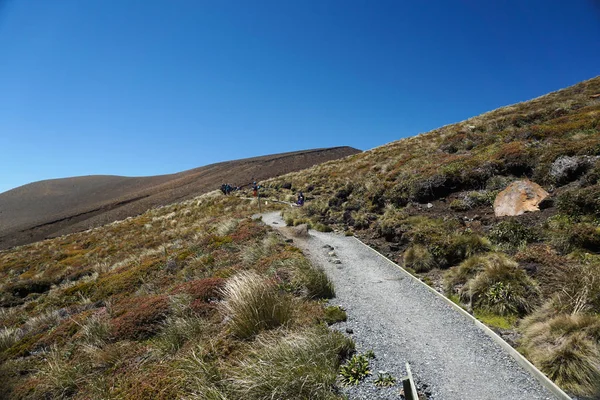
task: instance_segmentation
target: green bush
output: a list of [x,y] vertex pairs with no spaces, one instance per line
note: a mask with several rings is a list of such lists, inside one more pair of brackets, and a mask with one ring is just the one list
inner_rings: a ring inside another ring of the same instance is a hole
[[576,218],[560,214],[549,218],[545,225],[550,242],[554,247],[562,253],[569,253],[578,249],[582,249],[593,252],[600,252],[600,228],[597,224],[586,222],[577,222]]
[[336,398],[333,394],[338,368],[342,359],[352,352],[354,348],[353,342],[338,332],[331,332],[325,329],[314,329],[308,331],[293,333],[280,338],[275,335],[267,335],[258,339],[256,348],[251,351],[249,356],[232,369],[230,376],[231,386],[236,398],[243,399],[269,400],[274,399],[332,399]]
[[589,187],[573,189],[566,192],[558,196],[557,202],[557,206],[560,212],[571,216],[578,217],[588,215],[600,217],[600,185],[597,184]]
[[522,224],[515,219],[510,219],[501,222],[491,228],[488,236],[493,243],[509,249],[517,248],[538,240],[540,236],[534,230]]
[[255,273],[246,271],[238,274],[228,280],[223,289],[223,295],[224,301],[222,305],[224,311],[229,318],[229,329],[236,336],[243,339],[251,337],[263,330],[276,328],[286,324],[292,319],[293,312],[292,303],[289,297],[280,293],[277,286],[273,282],[265,280]]

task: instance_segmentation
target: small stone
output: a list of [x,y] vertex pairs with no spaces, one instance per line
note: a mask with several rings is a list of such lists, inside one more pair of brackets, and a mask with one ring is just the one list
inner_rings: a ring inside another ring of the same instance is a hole
[[293,239],[286,239],[285,242],[288,243],[293,243]]
[[433,208],[433,204],[429,203],[427,203],[427,208],[429,209]]
[[352,334],[354,333],[352,328],[346,328],[345,330],[347,334]]
[[331,252],[328,252],[328,255],[331,257],[335,257],[336,255],[337,254],[333,251],[329,251]]
[[333,259],[331,262],[334,264],[341,264],[341,260],[337,259]]

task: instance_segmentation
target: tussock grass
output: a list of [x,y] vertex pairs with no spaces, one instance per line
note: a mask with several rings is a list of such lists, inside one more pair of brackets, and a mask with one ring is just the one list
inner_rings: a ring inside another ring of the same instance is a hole
[[404,254],[404,262],[405,266],[412,269],[416,272],[425,272],[429,271],[437,266],[437,264],[433,256],[426,247],[418,244],[414,244],[409,247]]
[[473,306],[501,315],[511,315],[509,314],[523,315],[529,313],[534,308],[538,301],[540,293],[536,283],[532,279],[528,277],[524,270],[520,269],[517,263],[506,258],[500,262],[492,263],[486,266],[478,275],[467,282],[468,291],[468,295]]
[[500,316],[515,315],[521,316],[530,312],[536,305],[540,296],[540,292],[536,282],[529,277],[524,270],[520,269],[517,263],[502,253],[489,253],[489,254],[474,256],[464,261],[457,267],[449,271],[444,278],[447,292],[451,294],[458,293],[462,302]]
[[185,394],[185,399],[196,400],[227,400],[232,398],[228,394],[227,382],[224,379],[218,367],[209,359],[203,355],[204,352],[202,347],[198,347],[178,360],[177,367],[177,371],[183,375],[183,391]]
[[186,342],[206,337],[207,332],[211,331],[211,326],[209,322],[201,318],[191,317],[169,317],[163,323],[163,327],[155,339],[154,344],[163,354],[175,354],[181,349]]
[[85,372],[82,364],[70,364],[64,360],[60,351],[54,347],[46,354],[46,362],[42,366],[38,374],[41,379],[41,385],[35,390],[43,393],[45,398],[68,398],[74,395],[85,381]]
[[111,336],[111,326],[107,319],[94,315],[87,320],[81,327],[79,334],[82,339],[82,342],[91,346],[102,347]]
[[527,357],[557,384],[566,390],[579,396],[600,397],[600,317],[593,315],[577,314],[573,315],[565,314],[549,317],[551,310],[546,306],[536,313],[524,320],[521,327],[523,334],[521,345]]
[[335,293],[333,284],[326,274],[321,268],[314,266],[307,260],[303,258],[292,258],[285,261],[281,264],[291,269],[294,276],[292,280],[292,285],[295,287],[301,288],[301,290],[306,297],[314,299],[327,299],[335,297]]
[[352,341],[337,332],[332,332],[322,329],[314,329],[296,333],[291,333],[282,337],[277,334],[264,335],[258,338],[257,345],[251,352],[248,358],[240,362],[232,371],[230,381],[236,398],[261,400],[274,399],[332,399],[339,398],[332,393],[341,360],[349,354],[354,348]]
[[293,309],[291,299],[286,295],[280,293],[278,288],[272,281],[266,280],[254,272],[246,271],[238,274],[229,279],[223,289],[223,299],[222,308],[225,314],[229,319],[229,328],[232,334],[240,338],[249,338],[263,330],[276,328],[290,322],[293,316]]
[[23,334],[22,330],[18,328],[11,327],[7,327],[0,330],[0,352],[1,352],[11,347],[20,340]]

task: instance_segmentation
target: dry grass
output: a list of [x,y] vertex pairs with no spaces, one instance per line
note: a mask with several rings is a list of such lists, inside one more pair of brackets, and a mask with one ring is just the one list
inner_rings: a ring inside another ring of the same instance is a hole
[[287,324],[293,318],[293,310],[291,300],[288,296],[281,293],[275,283],[264,278],[253,272],[242,272],[228,280],[223,290],[224,301],[222,304],[223,312],[229,319],[228,326],[234,336],[245,339],[251,337],[263,330],[272,329]]
[[231,373],[231,381],[234,388],[235,398],[263,400],[281,398],[308,399],[334,399],[339,398],[332,393],[340,363],[354,348],[353,342],[337,332],[331,332],[321,329],[288,334],[283,337],[277,334],[261,336],[258,340],[256,348],[252,351],[247,359],[240,362]]
[[551,312],[547,306],[537,314],[525,320],[522,325],[523,335],[522,348],[528,358],[555,382],[566,390],[579,396],[594,397],[600,395],[600,318],[596,315],[575,314],[571,315],[564,314],[548,317]]

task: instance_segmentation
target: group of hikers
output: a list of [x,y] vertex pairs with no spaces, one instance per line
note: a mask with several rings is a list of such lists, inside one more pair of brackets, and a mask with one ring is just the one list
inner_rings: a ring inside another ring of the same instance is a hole
[[232,191],[237,191],[241,189],[239,186],[234,187],[229,184],[223,183],[220,188],[221,192],[225,195],[229,195]]
[[[242,190],[243,186],[233,186],[227,183],[223,183],[220,188],[221,192],[225,195],[229,195],[232,192]],[[261,187],[255,180],[250,184],[244,185],[244,186],[251,185],[254,197],[258,197],[258,192]],[[302,192],[300,191],[297,196],[297,202],[293,205],[300,206],[304,206],[305,198]]]

